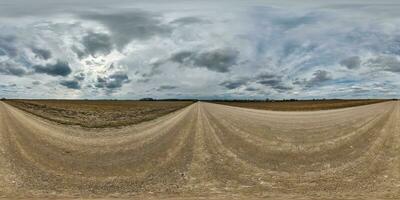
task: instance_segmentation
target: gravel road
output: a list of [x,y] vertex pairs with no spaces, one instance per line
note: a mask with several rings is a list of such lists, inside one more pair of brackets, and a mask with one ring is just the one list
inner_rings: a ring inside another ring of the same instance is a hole
[[248,199],[252,198],[289,199],[400,199],[400,102],[391,101],[381,103],[342,109],[302,112],[282,112],[247,109],[201,102],[196,103],[178,111],[147,122],[121,128],[111,128],[93,129],[57,124],[27,113],[0,101],[0,197],[13,198],[65,198],[90,198],[187,199]]

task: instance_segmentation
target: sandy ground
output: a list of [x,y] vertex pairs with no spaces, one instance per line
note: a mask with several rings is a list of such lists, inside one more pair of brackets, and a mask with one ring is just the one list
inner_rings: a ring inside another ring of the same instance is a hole
[[170,199],[361,199],[400,199],[400,102],[393,101],[350,108],[323,111],[301,112],[283,112],[256,110],[199,102],[178,111],[148,122],[122,128],[96,129],[87,129],[56,124],[24,112],[0,101],[0,197],[8,198],[65,199],[75,198]]

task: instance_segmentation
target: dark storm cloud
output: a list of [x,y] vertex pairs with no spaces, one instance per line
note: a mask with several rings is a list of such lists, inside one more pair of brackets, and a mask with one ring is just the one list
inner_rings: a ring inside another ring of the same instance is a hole
[[290,86],[287,86],[282,84],[278,84],[280,85],[277,85],[273,87],[272,88],[278,91],[286,91],[294,89]]
[[[82,45],[84,46],[87,53],[93,56],[95,56],[99,54],[105,55],[109,54],[112,50],[113,49],[113,45],[111,39],[109,35],[102,33],[98,33],[90,32],[85,36],[83,37],[82,41]],[[77,55],[80,57],[83,57],[83,52],[81,52],[81,55]]]
[[232,66],[237,64],[238,56],[239,55],[238,51],[230,49],[222,49],[218,50],[206,52],[201,53],[196,56],[194,60],[194,65],[202,67],[206,67],[208,69],[212,71],[221,72],[228,72],[229,70]]
[[51,51],[44,49],[36,48],[32,48],[32,52],[34,53],[36,57],[41,59],[46,60],[50,59],[52,55],[51,52]]
[[247,84],[249,80],[248,78],[240,78],[242,79],[232,80],[225,81],[219,84],[221,86],[223,86],[228,89],[235,89]]
[[97,78],[97,82],[95,85],[95,87],[99,88],[103,88],[107,89],[112,90],[122,87],[123,84],[131,82],[130,81],[130,80],[126,73],[121,71],[113,73],[109,76],[102,77],[98,76]]
[[18,85],[14,84],[0,84],[0,88],[4,88],[15,87]]
[[259,89],[252,87],[248,87],[244,90],[251,92],[259,91]]
[[297,80],[292,84],[304,85],[304,86],[309,88],[311,87],[320,86],[324,83],[328,81],[332,80],[332,76],[330,72],[323,70],[318,70],[314,72],[312,76],[309,80],[304,79],[302,80]]
[[359,68],[361,64],[361,60],[360,57],[356,56],[351,56],[353,57],[349,57],[345,59],[344,59],[341,61],[340,62],[341,65],[347,67],[349,69],[355,69]]
[[55,64],[37,65],[33,66],[34,71],[37,73],[42,73],[47,74],[53,76],[66,76],[70,74],[71,73],[71,69],[68,63],[69,62],[66,62],[58,60]]
[[33,81],[32,84],[35,85],[40,85],[42,83],[39,81]]
[[373,59],[369,59],[367,63],[367,65],[378,70],[388,71],[393,72],[400,72],[400,61],[394,56],[380,56],[378,57]]
[[309,83],[312,83],[310,84],[315,85],[327,81],[332,80],[332,78],[330,72],[323,70],[318,70],[313,73],[313,77],[310,79]]
[[171,33],[171,27],[163,24],[160,19],[159,16],[146,11],[136,10],[136,11],[116,13],[109,14],[97,13],[82,14],[81,16],[82,18],[96,21],[106,26],[111,32],[116,43],[119,48],[123,47],[131,41],[135,39],[141,40],[145,40],[158,35],[165,35]]
[[[240,87],[249,85],[251,83],[257,83],[268,87],[277,91],[283,91],[290,90],[293,88],[287,85],[286,85],[281,76],[270,73],[265,72],[253,77],[244,77],[233,80],[231,80],[225,81],[219,84],[219,85],[231,90],[234,89],[240,88]],[[251,87],[246,87],[245,91],[256,91],[260,89],[258,89]]]
[[262,73],[256,77],[256,82],[262,85],[271,87],[272,88],[279,91],[289,90],[293,88],[292,87],[285,85],[284,81],[282,80],[282,76],[277,75],[270,73]]
[[109,76],[109,81],[107,85],[106,84],[107,88],[118,88],[122,86],[122,84],[129,82],[129,80],[128,76],[124,73],[116,73]]
[[217,49],[215,50],[202,52],[182,51],[175,54],[171,56],[170,60],[182,64],[188,64],[192,65],[196,67],[204,67],[211,71],[219,72],[224,73],[229,71],[232,66],[236,65],[238,61],[239,53],[237,50],[229,49]]
[[85,78],[85,74],[81,72],[82,73],[77,73],[74,75],[72,80],[64,80],[60,81],[60,85],[64,86],[70,89],[81,89],[82,85],[81,87],[81,83]]
[[195,53],[191,51],[183,51],[176,53],[171,56],[170,60],[174,62],[181,63],[187,62],[188,61],[193,57],[195,56]]
[[157,88],[157,92],[158,91],[172,90],[178,88],[177,86],[167,85],[162,85],[164,86],[159,86],[161,87]]
[[185,17],[179,18],[171,22],[171,24],[182,25],[194,24],[203,23],[208,23],[210,22],[203,19],[197,17],[191,16],[189,17]]
[[80,89],[81,87],[80,83],[76,80],[64,80],[60,82],[60,85],[64,86],[70,89]]

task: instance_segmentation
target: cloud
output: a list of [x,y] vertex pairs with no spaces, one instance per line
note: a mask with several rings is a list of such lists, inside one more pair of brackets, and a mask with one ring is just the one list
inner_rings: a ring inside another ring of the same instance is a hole
[[238,51],[230,49],[220,49],[216,50],[204,52],[203,52],[197,55],[194,59],[194,65],[202,67],[206,67],[208,69],[212,71],[221,72],[228,72],[229,70],[232,66],[237,64],[238,56],[239,55]]
[[66,76],[70,74],[71,73],[71,69],[68,63],[68,62],[58,60],[55,64],[38,65],[34,65],[33,68],[36,73],[42,73],[53,76]]
[[[399,14],[393,12],[387,13],[378,5],[368,5],[368,12],[357,7],[345,9],[324,8],[312,5],[306,9],[302,4],[293,4],[289,10],[287,6],[275,6],[265,3],[244,3],[240,7],[230,2],[224,5],[229,12],[217,12],[213,6],[206,2],[181,6],[171,9],[161,5],[152,5],[150,10],[149,4],[140,2],[130,2],[112,3],[104,1],[93,3],[60,3],[50,5],[44,0],[31,3],[27,11],[25,3],[20,3],[19,10],[0,8],[9,13],[0,12],[5,18],[0,19],[0,79],[5,83],[17,83],[19,87],[7,89],[11,91],[3,96],[8,96],[61,98],[65,97],[88,98],[140,98],[147,91],[158,93],[156,98],[166,97],[168,86],[172,86],[169,92],[187,97],[212,97],[241,98],[250,94],[257,98],[263,98],[267,93],[272,98],[307,98],[330,97],[335,89],[344,88],[337,97],[348,97],[360,90],[356,88],[348,89],[354,85],[364,88],[370,88],[368,83],[377,82],[387,82],[386,90],[398,95],[400,53]],[[380,94],[374,88],[362,95]],[[67,89],[78,85],[82,88],[79,92]],[[42,83],[38,88],[32,83],[39,79]],[[32,14],[18,16],[18,10]],[[32,86],[31,92],[23,93],[27,86]],[[375,13],[379,15],[378,19],[369,13]],[[127,84],[132,80],[136,80],[135,84]],[[56,80],[58,86],[50,85]],[[108,67],[114,62],[115,68]],[[57,90],[48,94],[49,89]],[[376,97],[388,97],[383,95]]]
[[80,83],[78,81],[74,80],[64,80],[60,82],[60,84],[70,89],[80,89],[81,87]]
[[33,80],[32,85],[40,85],[42,83],[39,81],[34,81]]
[[190,59],[196,55],[194,52],[190,51],[182,51],[177,53],[176,53],[171,56],[170,60],[174,62],[181,63],[181,64],[186,62],[190,61]]
[[3,33],[0,33],[0,72],[2,74],[18,76],[22,76],[27,74],[28,72],[26,68],[25,67],[26,64],[29,64],[29,61],[27,60],[27,56],[22,57],[18,57],[20,56],[20,51],[17,39],[17,37],[13,35],[4,34],[6,35],[1,35]]
[[10,84],[12,83],[8,84],[0,84],[0,88],[4,88],[15,87],[18,85],[14,84]]
[[355,69],[359,68],[361,64],[361,60],[359,56],[351,56],[353,57],[349,57],[342,60],[340,62],[341,65],[347,67],[349,69]]
[[6,55],[11,58],[17,56],[18,52],[18,50],[16,46],[15,45],[16,41],[16,37],[13,35],[0,35],[0,51],[3,57],[4,56]]
[[332,76],[330,72],[323,70],[318,70],[314,72],[312,78],[307,81],[304,82],[306,87],[311,87],[320,86],[324,83],[328,81],[332,80]]
[[254,87],[246,87],[246,89],[245,90],[249,92],[254,92],[259,91],[259,89]]
[[[78,48],[77,46],[72,46],[71,49],[76,55],[79,59],[82,59],[88,56],[89,55],[86,51],[85,53],[85,49]],[[88,60],[87,62],[89,62]]]
[[266,86],[276,91],[280,91],[280,92],[289,90],[293,89],[292,87],[286,84],[282,77],[282,76],[266,72],[264,72],[260,74],[252,77],[242,77],[232,80],[228,80],[220,83],[219,85],[231,90],[234,89],[241,88],[242,86],[246,86],[245,90],[248,91],[258,91],[259,89],[252,87],[247,86],[252,84],[250,83],[257,83],[261,85]]
[[236,80],[231,80],[225,81],[219,84],[220,86],[224,86],[226,88],[231,90],[234,89],[238,88],[245,85],[249,82],[249,79],[247,78],[240,78]]
[[24,68],[23,68],[13,64],[7,63],[9,62],[5,62],[1,63],[0,61],[0,73],[8,75],[22,76],[28,73],[27,72]]
[[272,19],[273,23],[286,29],[292,29],[296,28],[300,26],[308,25],[319,22],[324,16],[319,13],[314,12],[310,12],[304,14],[292,16],[285,16],[275,17],[277,16],[272,17]]
[[388,56],[380,56],[368,60],[366,65],[367,65],[375,69],[387,71],[392,72],[400,72],[400,62],[397,58],[396,56],[392,56],[386,55]]
[[128,76],[125,72],[121,71],[119,71],[107,76],[102,76],[104,77],[99,76],[97,77],[97,81],[95,85],[95,87],[100,88],[104,88],[110,90],[118,89],[118,88],[122,87],[123,84],[131,82]]
[[282,78],[282,76],[276,74],[268,73],[263,73],[257,76],[256,77],[256,82],[265,86],[268,86],[276,90],[281,91],[290,90],[293,88],[285,84]]
[[170,60],[182,64],[187,64],[191,65],[195,67],[202,67],[206,68],[211,71],[220,72],[222,73],[229,72],[231,67],[237,64],[239,57],[239,52],[236,50],[226,48],[222,49],[218,49],[207,51],[198,52],[188,51],[183,51],[176,53],[171,56]]
[[70,89],[81,89],[82,85],[81,83],[84,79],[85,81],[85,74],[82,72],[78,73],[77,73],[74,75],[72,80],[64,80],[60,81],[60,85],[64,86]]
[[167,85],[163,85],[161,86],[156,90],[159,91],[172,90],[178,88],[177,86]]
[[128,12],[123,12],[106,14],[100,13],[91,13],[79,15],[84,19],[87,19],[97,21],[102,24],[106,26],[112,34],[115,41],[118,47],[121,48],[135,39],[138,40],[145,40],[149,39],[154,36],[160,36],[170,34],[172,30],[170,27],[162,23],[158,15],[148,12],[140,10],[135,10]]
[[74,75],[74,79],[78,81],[83,81],[85,78],[85,74],[81,72],[82,73],[78,73]]
[[[105,55],[109,54],[112,50],[113,49],[113,45],[111,39],[109,35],[102,33],[98,33],[90,32],[85,36],[84,36],[82,40],[82,44],[85,48],[86,52],[94,57],[99,54],[101,55]],[[83,55],[79,56],[78,54],[79,57],[83,57]]]
[[32,48],[32,52],[34,53],[36,57],[41,59],[46,60],[50,59],[52,55],[51,52],[51,51],[45,49],[37,48]]
[[163,61],[157,61],[155,62],[149,65],[151,65],[150,71],[148,73],[144,73],[140,75],[144,78],[139,80],[141,82],[147,82],[151,79],[148,78],[155,76],[156,75],[162,74],[162,72],[160,68],[160,66],[165,62]]
[[188,17],[184,17],[176,19],[171,22],[171,24],[182,25],[198,24],[201,23],[209,23],[209,21],[203,19],[198,17],[190,16]]

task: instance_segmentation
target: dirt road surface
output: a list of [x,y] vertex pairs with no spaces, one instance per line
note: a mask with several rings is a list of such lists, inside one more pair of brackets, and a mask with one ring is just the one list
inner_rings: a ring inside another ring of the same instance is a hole
[[122,128],[88,129],[57,124],[26,113],[0,101],[0,197],[11,198],[65,198],[130,198],[135,197],[139,199],[249,199],[253,198],[288,199],[400,199],[400,103],[395,101],[381,103],[344,109],[306,112],[283,112],[256,110],[199,102],[175,112],[148,122]]

